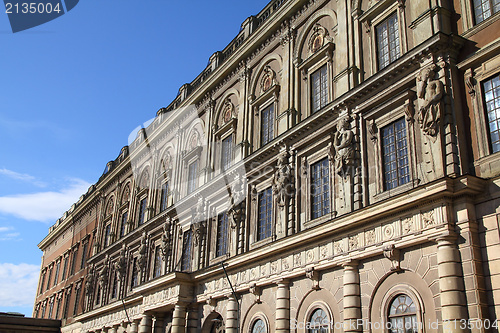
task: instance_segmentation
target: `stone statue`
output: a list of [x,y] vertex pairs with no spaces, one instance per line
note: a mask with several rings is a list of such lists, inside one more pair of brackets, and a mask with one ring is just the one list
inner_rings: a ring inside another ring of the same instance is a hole
[[232,229],[235,228],[238,224],[240,220],[241,216],[242,204],[245,198],[245,191],[241,174],[236,174],[233,182],[231,185],[231,189],[229,206],[228,213]]
[[141,270],[141,271],[145,269],[147,261],[147,235],[145,230],[143,230],[141,238],[141,244],[138,251],[139,254],[138,259],[138,264]]
[[291,180],[291,169],[288,163],[288,152],[285,147],[278,155],[278,159],[277,166],[273,181],[273,191],[277,196],[279,206],[282,207],[286,205],[288,197],[291,195],[291,188],[290,184]]
[[102,289],[103,288],[106,286],[106,285],[108,281],[108,274],[109,270],[108,266],[109,262],[109,256],[107,255],[103,265],[99,273],[99,283]]
[[342,118],[337,125],[337,131],[334,135],[333,142],[333,147],[335,151],[334,157],[335,159],[335,166],[336,172],[340,175],[345,175],[347,167],[353,165],[355,157],[354,135],[353,131],[349,127],[349,123],[347,118]]
[[115,263],[114,266],[115,270],[118,272],[120,279],[124,277],[125,275],[127,262],[126,253],[127,247],[126,249],[126,245],[123,241],[122,245],[118,259]]
[[171,249],[172,238],[171,231],[171,224],[172,222],[170,217],[167,217],[167,220],[163,227],[163,231],[161,241],[161,251],[164,262],[165,261],[169,254]]
[[194,223],[205,220],[206,219],[205,214],[205,208],[206,204],[204,198],[201,196],[199,196],[198,200],[195,207],[192,209],[193,223]]
[[95,268],[91,267],[88,274],[87,274],[85,286],[85,293],[87,296],[92,294],[94,289],[95,275],[94,269]]
[[419,123],[424,133],[430,136],[434,136],[439,132],[440,112],[440,101],[443,95],[443,83],[439,80],[435,80],[434,78],[436,74],[434,70],[435,66],[423,68],[417,76],[417,94],[418,98],[423,100],[420,107],[417,117]]

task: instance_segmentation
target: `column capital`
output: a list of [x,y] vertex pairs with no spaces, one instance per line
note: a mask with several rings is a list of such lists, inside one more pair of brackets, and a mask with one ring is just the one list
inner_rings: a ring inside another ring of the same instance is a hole
[[345,261],[340,264],[344,269],[345,270],[354,270],[358,268],[359,262],[356,260],[350,259]]
[[437,243],[438,246],[445,245],[457,245],[457,241],[458,235],[455,231],[448,230],[447,231],[429,238],[429,240],[433,241],[433,242]]
[[290,282],[289,279],[281,278],[274,280],[273,283],[279,286],[281,285],[282,286],[288,286]]

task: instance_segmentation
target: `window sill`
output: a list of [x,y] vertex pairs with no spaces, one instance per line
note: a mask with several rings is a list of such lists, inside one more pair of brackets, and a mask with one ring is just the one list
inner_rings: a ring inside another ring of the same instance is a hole
[[252,250],[261,247],[270,243],[275,239],[275,235],[272,235],[264,239],[257,241],[250,245],[250,250]]
[[374,201],[376,202],[384,200],[390,198],[408,191],[414,188],[418,185],[420,181],[417,179],[415,180],[411,180],[407,183],[399,186],[390,190],[386,190],[382,192],[378,193],[373,196]]
[[500,12],[497,12],[491,16],[487,19],[478,24],[475,25],[471,28],[463,33],[461,36],[465,38],[469,38],[477,33],[483,29],[489,26],[494,23],[500,19]]

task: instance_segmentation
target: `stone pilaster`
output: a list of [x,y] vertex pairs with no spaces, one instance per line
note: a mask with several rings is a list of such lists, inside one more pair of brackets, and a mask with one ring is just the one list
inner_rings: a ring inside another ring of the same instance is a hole
[[139,327],[138,333],[152,333],[152,316],[148,314],[143,314]]
[[238,331],[238,302],[232,294],[229,297],[227,306],[226,321],[226,333],[237,333]]
[[[461,261],[456,240],[456,235],[443,235],[436,239],[438,249],[437,254],[440,294],[441,312],[443,323],[443,332],[468,332],[468,329],[461,329],[460,320],[468,320],[468,314],[466,308],[466,300],[464,291],[463,278],[461,267]],[[454,324],[456,321],[457,325]]]
[[344,310],[344,333],[353,332],[358,332],[362,331],[362,325],[358,325],[358,320],[361,319],[361,311],[360,292],[358,264],[356,261],[350,261],[343,264],[344,269],[343,280],[343,292],[344,296],[343,300]]
[[187,316],[187,333],[196,333],[199,331],[198,328],[198,313],[196,305],[189,307],[189,308]]
[[186,306],[183,304],[176,304],[174,308],[172,321],[171,332],[172,333],[185,333],[186,331],[185,327],[186,325]]
[[163,332],[165,317],[162,315],[164,314],[155,314],[154,317],[153,333],[163,333],[164,331]]
[[286,280],[281,280],[277,282],[277,291],[276,298],[277,296],[276,307],[276,332],[282,333],[290,331],[290,301],[289,282]]

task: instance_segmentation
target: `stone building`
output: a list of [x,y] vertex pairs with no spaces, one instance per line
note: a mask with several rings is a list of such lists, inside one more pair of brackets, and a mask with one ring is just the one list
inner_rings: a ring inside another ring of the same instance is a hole
[[240,33],[221,51],[213,54],[206,69],[191,83],[182,86],[172,104],[159,110],[154,118],[106,169],[101,178],[51,229],[39,246],[44,253],[34,317],[62,319],[62,332],[336,332],[436,332],[497,331],[496,321],[500,307],[499,215],[500,211],[500,3],[496,0],[413,1],[363,0],[273,0],[259,13],[243,21]]

